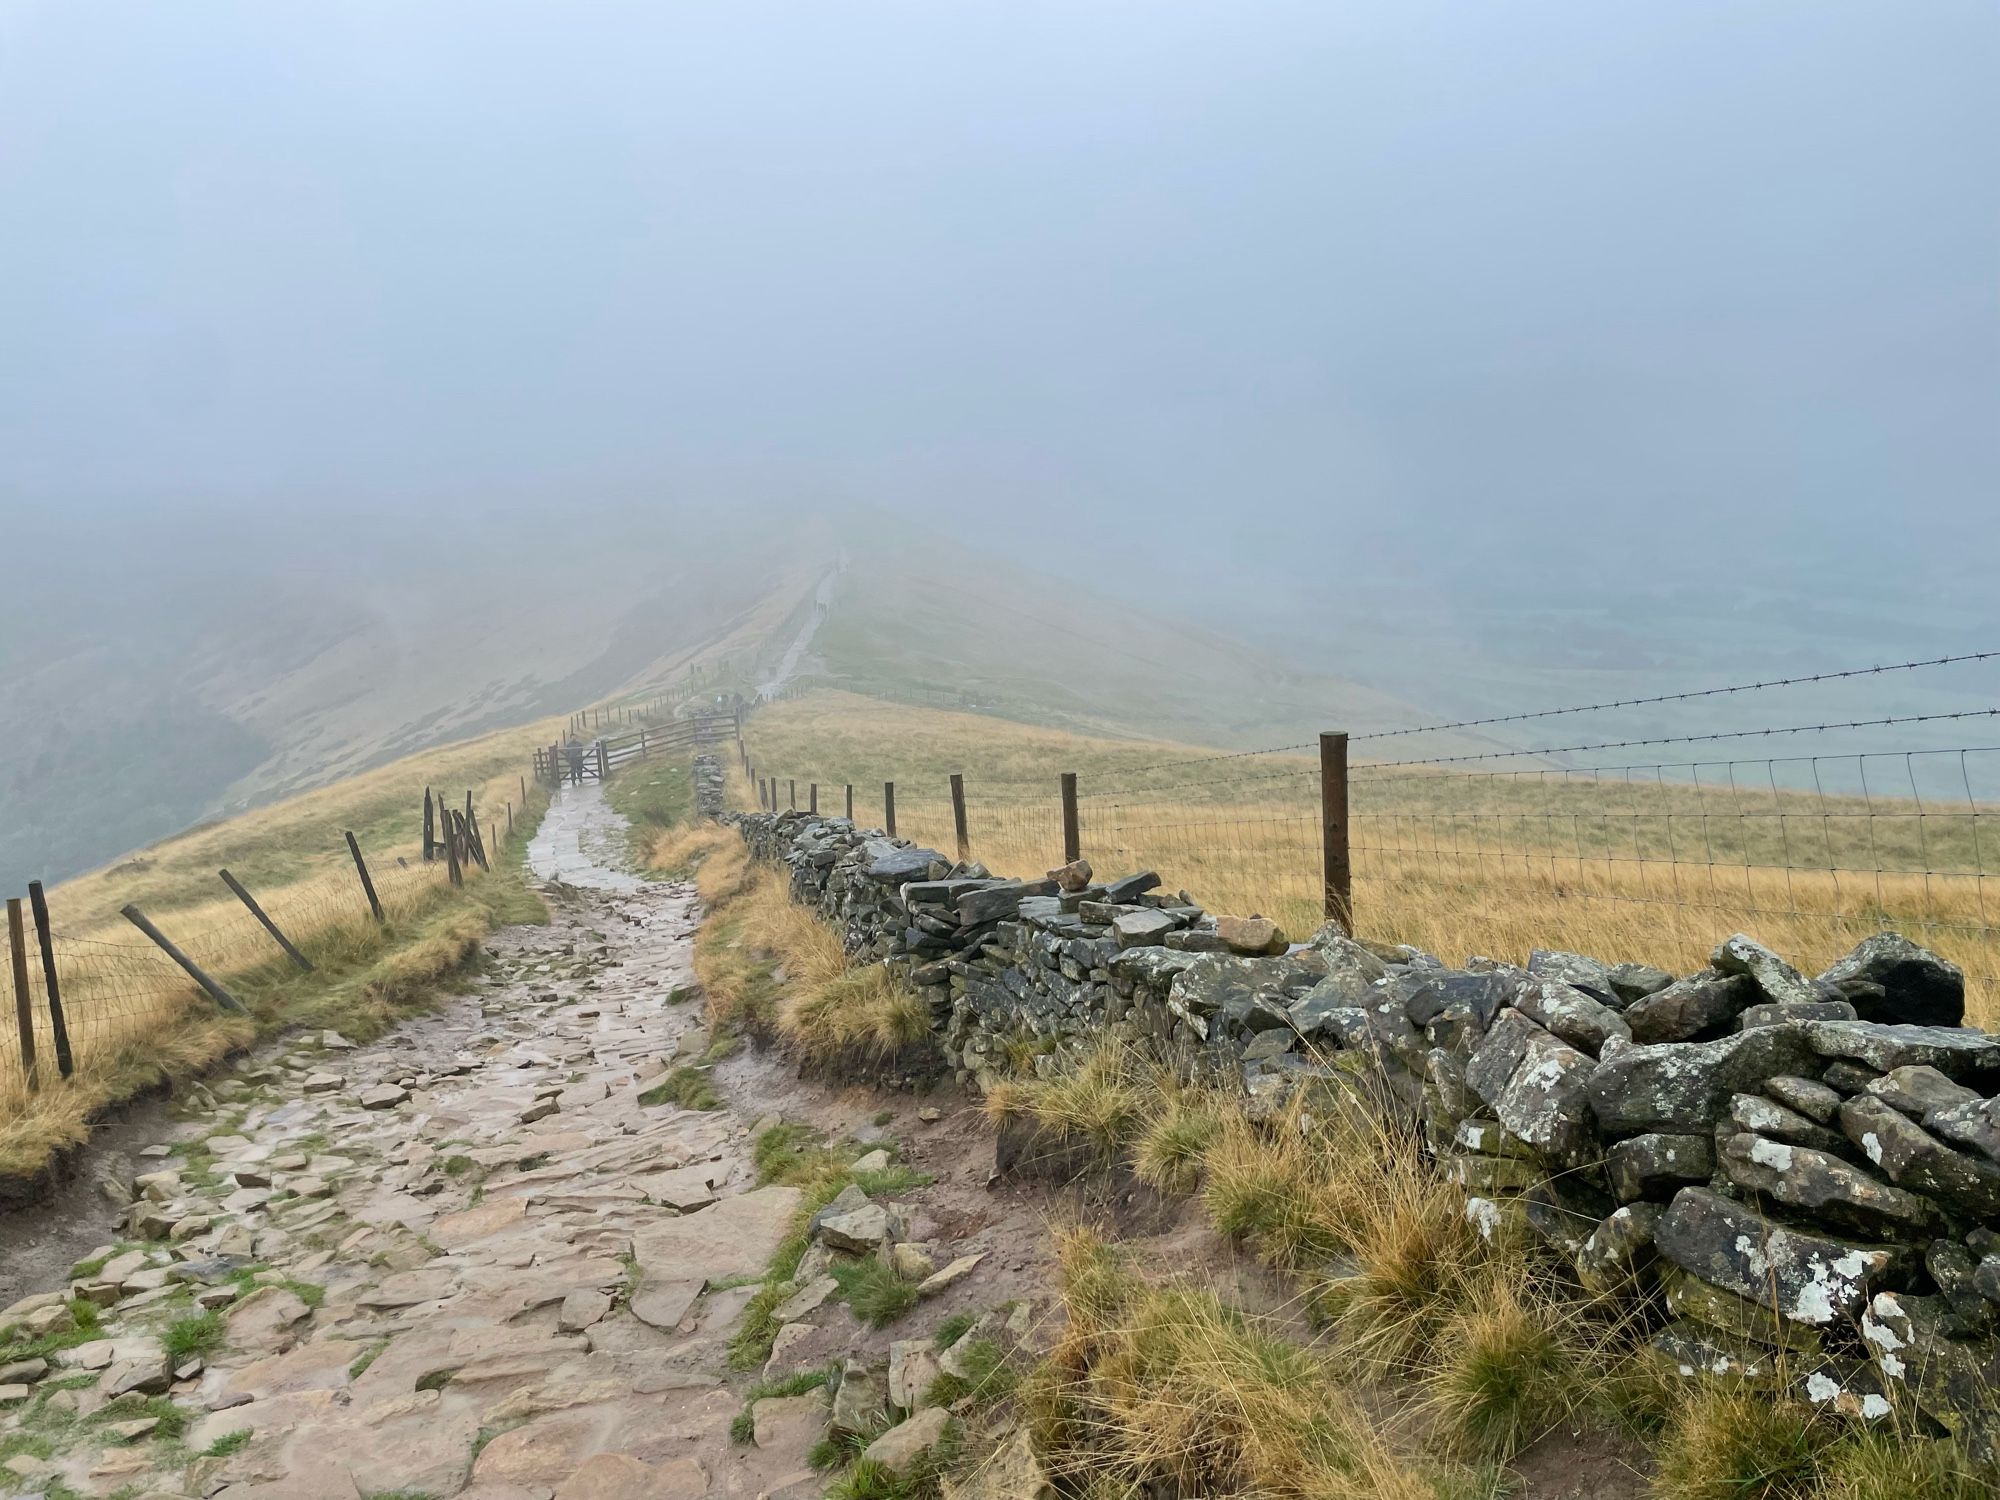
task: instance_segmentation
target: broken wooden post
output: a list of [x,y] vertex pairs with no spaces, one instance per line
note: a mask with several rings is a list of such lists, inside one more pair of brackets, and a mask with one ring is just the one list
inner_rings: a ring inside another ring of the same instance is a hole
[[230,992],[198,966],[156,927],[135,904],[128,904],[121,909],[121,914],[155,943],[210,996],[221,1010],[237,1014],[245,1013],[245,1008]]
[[1348,735],[1343,732],[1327,732],[1320,735],[1321,767],[1324,903],[1324,916],[1335,921],[1350,937],[1354,933],[1348,824]]
[[1065,863],[1074,863],[1081,858],[1079,817],[1077,799],[1077,774],[1072,772],[1060,773],[1060,789]]
[[32,1002],[30,993],[23,912],[20,898],[8,898],[6,903],[13,986],[15,995],[22,1064],[27,1089],[31,1092],[39,1090],[39,1079]]
[[434,859],[435,842],[434,835],[434,801],[431,789],[426,787],[424,795],[422,815],[422,859],[427,863]]
[[36,928],[44,975],[45,994],[50,1014],[52,1034],[60,1077],[67,1079],[73,1075],[74,1061],[62,1003],[52,932],[44,888],[40,881],[30,881],[28,888],[30,905]]
[[[226,868],[219,871],[220,878],[239,899],[266,931],[303,971],[311,972],[314,966],[277,926],[243,885]],[[427,791],[426,812],[430,812],[429,795]],[[427,849],[426,858],[431,857]]]
[[385,921],[384,912],[374,887],[355,835],[352,831],[345,831],[345,838],[372,912],[378,922]]

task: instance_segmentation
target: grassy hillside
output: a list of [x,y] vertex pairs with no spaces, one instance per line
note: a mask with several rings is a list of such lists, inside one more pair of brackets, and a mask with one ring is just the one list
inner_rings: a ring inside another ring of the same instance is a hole
[[825,683],[903,701],[952,706],[1104,736],[1135,736],[1230,746],[1267,745],[1302,740],[1327,729],[1361,730],[1414,724],[1435,714],[1342,677],[1295,670],[1273,656],[1173,620],[1171,599],[1149,613],[1093,596],[1077,586],[1029,574],[991,558],[914,545],[850,558],[814,643],[815,667]]
[[[1666,776],[1644,784],[1547,773],[1485,774],[1430,767],[1357,767],[1349,784],[1356,923],[1364,936],[1415,943],[1454,962],[1476,952],[1521,962],[1533,947],[1562,947],[1684,971],[1699,967],[1719,939],[1744,930],[1814,970],[1881,925],[1893,926],[1965,967],[1980,1015],[2000,1022],[2000,945],[1985,916],[2000,843],[2000,808],[1978,805],[1945,812],[1913,801],[1707,786]],[[1150,867],[1215,910],[1272,915],[1298,937],[1318,924],[1323,905],[1318,761],[1303,755],[1238,756],[1196,746],[1111,739],[832,692],[761,709],[745,728],[754,767],[781,780],[781,806],[794,779],[800,807],[817,780],[822,810],[841,811],[845,784],[855,784],[857,818],[879,824],[883,781],[895,781],[899,832],[950,853],[955,848],[948,775],[965,776],[971,853],[1000,873],[1038,875],[1063,855],[1058,774],[1078,773],[1082,853],[1104,874]]]
[[[541,910],[523,881],[518,861],[547,797],[531,786],[524,804],[520,783],[532,747],[559,732],[556,723],[539,723],[409,757],[347,781],[182,834],[48,892],[59,976],[76,1072],[66,1083],[57,1077],[54,1042],[39,965],[30,970],[41,1088],[30,1092],[10,1026],[0,1050],[0,1176],[31,1172],[57,1147],[83,1138],[90,1116],[107,1103],[163,1079],[183,1078],[260,1033],[295,1024],[331,1025],[360,1039],[381,1029],[472,955],[493,922],[535,920]],[[444,864],[421,861],[421,798],[430,785],[459,803],[472,790],[493,870],[469,869],[463,889],[447,883]],[[117,911],[135,901],[197,962],[224,981],[249,1010],[245,1017],[225,1016]],[[300,973],[216,876],[224,866],[241,879],[316,967]],[[379,924],[369,912],[342,835],[352,829],[363,849],[386,916]]]

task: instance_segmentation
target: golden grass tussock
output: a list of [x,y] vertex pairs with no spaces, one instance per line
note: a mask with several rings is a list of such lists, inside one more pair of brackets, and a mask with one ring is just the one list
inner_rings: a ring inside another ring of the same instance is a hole
[[1115,1249],[1085,1230],[1064,1233],[1058,1246],[1066,1321],[1049,1356],[1023,1387],[1023,1403],[1054,1477],[1082,1492],[1260,1496],[1291,1500],[1437,1500],[1443,1478],[1439,1467],[1394,1453],[1369,1421],[1325,1357],[1224,1304],[1207,1288],[1144,1280]]
[[[1351,786],[1355,911],[1364,936],[1414,944],[1455,963],[1476,952],[1521,963],[1533,947],[1560,947],[1689,972],[1731,933],[1745,930],[1814,973],[1871,933],[1889,926],[1940,952],[1967,971],[1972,1019],[2000,1025],[2000,940],[1988,912],[2000,909],[2000,872],[1983,868],[2000,846],[2000,807],[1830,793],[1795,787],[1593,776],[1549,771],[1491,774],[1425,766],[1376,772],[1357,765]],[[1035,877],[1061,859],[1060,772],[1079,774],[1082,853],[1106,875],[1150,867],[1215,911],[1267,914],[1300,938],[1322,921],[1318,764],[1297,755],[1257,755],[1197,763],[1202,748],[1079,734],[826,691],[765,708],[746,727],[753,761],[781,776],[857,786],[857,817],[879,820],[881,783],[895,781],[899,834],[941,849],[955,847],[947,776],[965,775],[972,854],[998,873]],[[736,777],[737,806],[755,806],[748,782]]]
[[710,1021],[781,1039],[805,1059],[825,1064],[842,1058],[882,1062],[931,1036],[929,1006],[911,988],[880,964],[851,968],[837,933],[810,909],[792,901],[784,872],[754,863],[734,830],[715,828],[690,833],[666,851],[673,859],[696,858],[696,890],[711,913],[696,941],[695,966]]

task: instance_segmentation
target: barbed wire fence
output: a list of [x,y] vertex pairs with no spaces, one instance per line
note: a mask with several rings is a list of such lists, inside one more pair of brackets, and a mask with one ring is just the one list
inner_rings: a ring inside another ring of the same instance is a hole
[[[1520,962],[1529,947],[1564,948],[1690,972],[1732,931],[1748,931],[1813,973],[1871,933],[1896,929],[1964,969],[1975,1016],[2000,1022],[2000,740],[1910,745],[1915,725],[1926,735],[2000,719],[1998,708],[1840,716],[1692,733],[1554,736],[1537,746],[1371,756],[1432,734],[1839,683],[2000,659],[1980,652],[1354,735],[1153,762],[1097,745],[1086,762],[1031,774],[982,775],[976,753],[950,781],[931,756],[915,766],[872,766],[856,788],[856,821],[886,827],[885,782],[893,786],[894,832],[1002,874],[1033,878],[1078,853],[1106,876],[1148,867],[1213,911],[1271,915],[1298,938],[1329,916],[1348,917],[1361,936],[1416,945],[1455,962],[1475,953]],[[840,764],[779,776],[757,764],[750,784],[764,807],[807,807],[816,784],[821,812],[842,813],[854,752],[844,748]],[[760,718],[745,754],[755,764],[773,729]],[[1761,742],[1799,747],[1789,753],[1737,754]]]

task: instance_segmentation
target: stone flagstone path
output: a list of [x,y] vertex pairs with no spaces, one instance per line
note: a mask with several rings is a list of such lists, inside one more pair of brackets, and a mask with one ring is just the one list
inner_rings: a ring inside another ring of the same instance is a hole
[[[0,1322],[36,1334],[72,1327],[71,1290],[102,1309],[100,1337],[0,1373],[0,1492],[271,1500],[362,1500],[391,1494],[493,1500],[666,1500],[670,1497],[819,1494],[805,1456],[819,1423],[760,1423],[756,1445],[732,1446],[728,1430],[740,1402],[721,1382],[726,1340],[796,1203],[795,1189],[752,1186],[749,1133],[737,1118],[640,1102],[682,1044],[705,1046],[689,991],[693,900],[686,887],[642,882],[611,867],[623,830],[592,785],[561,801],[532,846],[531,867],[589,894],[557,894],[551,926],[507,929],[488,943],[494,959],[472,993],[362,1049],[330,1033],[284,1044],[216,1086],[217,1112],[151,1149],[122,1242],[67,1283],[6,1310]],[[85,1425],[90,1442],[45,1444],[19,1413],[33,1404],[39,1421]],[[161,1395],[197,1417],[178,1438],[163,1440]]]

